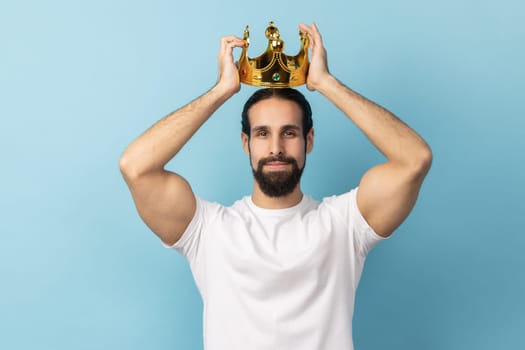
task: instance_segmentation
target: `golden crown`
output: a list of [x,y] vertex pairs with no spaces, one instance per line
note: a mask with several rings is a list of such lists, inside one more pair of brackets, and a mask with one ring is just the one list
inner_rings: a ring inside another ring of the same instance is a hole
[[243,48],[239,62],[240,82],[250,85],[264,87],[273,87],[278,88],[293,87],[305,84],[309,66],[308,51],[308,36],[304,33],[299,33],[301,45],[299,52],[296,56],[290,56],[283,53],[284,43],[280,38],[279,30],[274,25],[272,20],[266,29],[265,34],[268,40],[268,45],[266,51],[261,55],[255,58],[249,58],[247,52],[249,44],[249,31],[247,25],[244,32],[244,39],[247,43]]

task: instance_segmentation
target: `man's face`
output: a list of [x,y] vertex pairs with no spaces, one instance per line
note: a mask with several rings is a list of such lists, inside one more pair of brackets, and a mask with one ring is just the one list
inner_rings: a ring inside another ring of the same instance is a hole
[[303,135],[302,122],[302,112],[300,108],[295,102],[278,98],[270,98],[258,102],[249,109],[250,137],[242,133],[242,139],[245,152],[249,155],[254,177],[262,192],[269,196],[274,197],[284,196],[291,193],[296,187],[299,182],[306,159],[306,154],[310,152],[313,146],[313,130],[310,130],[305,139]]

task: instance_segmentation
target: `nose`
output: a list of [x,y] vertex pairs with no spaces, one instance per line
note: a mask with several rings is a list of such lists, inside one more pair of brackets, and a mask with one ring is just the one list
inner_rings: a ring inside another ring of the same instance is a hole
[[271,144],[270,154],[272,155],[276,155],[283,154],[283,143],[281,137],[277,136],[272,137]]

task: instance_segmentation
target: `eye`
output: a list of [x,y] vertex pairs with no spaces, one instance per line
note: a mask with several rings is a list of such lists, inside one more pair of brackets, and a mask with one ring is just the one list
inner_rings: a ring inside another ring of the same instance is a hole
[[268,134],[269,133],[265,130],[259,130],[256,132],[256,136],[261,137],[266,137]]
[[283,135],[286,137],[295,137],[296,135],[296,131],[291,129],[290,129],[283,131]]

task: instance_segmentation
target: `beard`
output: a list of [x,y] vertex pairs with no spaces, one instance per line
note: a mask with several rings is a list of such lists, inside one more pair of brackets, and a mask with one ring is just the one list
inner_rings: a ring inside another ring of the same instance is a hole
[[[294,158],[281,156],[276,156],[259,159],[256,170],[252,168],[253,175],[261,190],[264,194],[270,197],[281,197],[292,193],[300,181],[304,167],[299,168],[297,162]],[[263,172],[263,165],[273,161],[284,162],[291,165],[292,169],[290,170]]]

